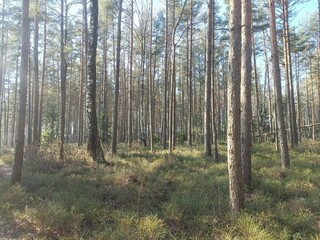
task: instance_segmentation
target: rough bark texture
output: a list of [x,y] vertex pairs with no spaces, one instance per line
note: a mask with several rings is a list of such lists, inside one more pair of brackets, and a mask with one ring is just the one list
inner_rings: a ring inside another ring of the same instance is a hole
[[112,135],[112,154],[115,154],[117,150],[117,145],[118,127],[118,123],[119,93],[120,72],[120,56],[121,48],[120,50],[121,38],[121,26],[122,6],[122,1],[124,0],[119,0],[118,3],[118,13],[117,34],[117,41],[116,58],[116,62],[115,83],[115,91],[114,96],[115,94],[114,105],[113,114]]
[[281,88],[281,81],[278,50],[277,41],[276,30],[275,9],[274,0],[269,0],[270,31],[271,51],[273,71],[274,84],[276,96],[276,109],[277,115],[276,113],[277,120],[278,134],[281,156],[281,167],[285,168],[290,166],[290,162],[288,148],[286,132],[285,127],[283,107]]
[[229,72],[227,92],[228,99],[227,110],[228,114],[227,133],[227,150],[228,160],[229,182],[229,187],[231,207],[231,212],[236,215],[244,206],[244,198],[242,174],[241,155],[240,120],[240,92],[241,70],[241,0],[230,0],[230,17],[229,22],[230,38],[229,61]]
[[252,9],[251,0],[247,0],[242,3],[242,45],[241,52],[242,50],[241,73],[241,155],[243,175],[244,183],[249,184],[251,180],[251,149],[252,145],[251,132],[252,116],[251,93],[252,69],[252,28],[251,30],[252,22]]
[[96,108],[96,60],[97,40],[98,32],[97,34],[98,20],[98,0],[90,0],[90,29],[88,49],[88,72],[87,95],[87,108],[88,118],[89,132],[87,149],[90,154],[95,162],[105,162],[103,151],[101,147],[99,136],[97,119]]
[[20,94],[19,99],[19,108],[18,121],[15,139],[16,144],[15,145],[14,162],[13,169],[11,177],[11,183],[21,182],[24,152],[24,139],[25,127],[26,107],[27,93],[28,71],[28,47],[29,25],[29,0],[23,0],[22,19],[22,37],[21,60],[21,65],[19,90]]

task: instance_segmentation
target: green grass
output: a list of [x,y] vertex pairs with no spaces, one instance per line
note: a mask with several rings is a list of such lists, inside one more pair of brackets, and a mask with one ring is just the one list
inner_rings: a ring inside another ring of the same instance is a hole
[[[29,150],[25,164],[22,184],[13,186],[9,185],[9,179],[0,181],[0,212],[13,222],[27,234],[32,234],[38,239],[251,239],[320,239],[320,144],[306,142],[290,153],[292,166],[286,171],[280,169],[280,157],[271,144],[255,145],[253,151],[253,181],[246,193],[245,211],[236,217],[229,214],[228,184],[225,142],[219,145],[221,161],[215,164],[210,158],[203,157],[202,147],[189,148],[185,146],[180,147],[171,155],[159,148],[153,153],[136,145],[130,152],[125,146],[121,146],[117,155],[107,155],[107,160],[113,163],[112,167],[94,164],[84,149],[68,146],[66,150],[66,160],[62,162],[57,158],[58,146],[44,147],[37,152]],[[0,150],[0,163],[12,164],[12,152]]]

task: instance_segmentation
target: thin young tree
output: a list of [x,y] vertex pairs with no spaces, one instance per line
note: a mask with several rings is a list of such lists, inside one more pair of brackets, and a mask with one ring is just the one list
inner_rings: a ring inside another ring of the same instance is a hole
[[131,0],[130,7],[130,15],[131,13],[130,20],[130,47],[129,66],[129,94],[128,98],[129,102],[128,123],[128,145],[131,149],[132,145],[133,139],[133,54],[134,34],[134,28],[133,30],[134,24],[134,0]]
[[24,142],[26,110],[27,91],[28,73],[28,57],[29,47],[28,43],[29,31],[29,0],[23,0],[22,11],[22,27],[21,34],[22,38],[21,55],[21,68],[20,73],[19,94],[20,92],[19,101],[19,106],[18,121],[15,139],[16,144],[15,145],[14,162],[13,169],[11,177],[11,183],[13,184],[21,181],[22,173],[23,162],[24,152]]
[[88,36],[88,65],[87,69],[88,73],[87,94],[87,109],[89,130],[89,134],[88,138],[87,149],[94,161],[100,163],[105,161],[104,154],[101,145],[99,136],[98,127],[96,108],[96,55],[97,49],[98,27],[98,0],[91,0],[89,4],[90,12],[90,21],[89,30],[90,32]]
[[287,102],[288,106],[288,111],[289,125],[291,137],[291,144],[292,148],[298,145],[298,135],[296,119],[296,115],[294,95],[293,82],[292,66],[291,49],[291,45],[289,23],[289,5],[288,0],[282,0],[283,18],[283,32],[284,52],[285,74],[286,80],[286,84],[288,100]]
[[212,77],[211,73],[212,67],[211,69],[212,59],[212,15],[213,9],[212,0],[208,0],[208,8],[207,29],[207,42],[206,55],[206,69],[205,90],[205,96],[204,100],[205,104],[204,123],[204,140],[205,156],[212,156],[211,149],[211,96],[211,77]]
[[193,0],[191,0],[190,3],[190,8],[189,31],[189,35],[190,41],[189,39],[188,66],[188,78],[189,98],[189,102],[188,121],[188,142],[189,146],[192,146],[192,127],[193,123],[192,119],[193,113],[193,82],[192,84],[193,78],[192,79],[193,73]]
[[33,85],[34,91],[33,114],[33,125],[32,142],[35,147],[39,142],[39,137],[38,133],[39,127],[38,129],[39,121],[39,53],[38,49],[39,33],[39,0],[36,0],[35,5],[34,28],[34,81]]
[[215,72],[216,74],[215,67],[216,67],[215,62],[215,50],[216,52],[215,43],[215,39],[216,35],[215,34],[216,14],[216,2],[217,1],[213,0],[212,5],[213,3],[212,10],[212,26],[213,24],[211,37],[212,39],[212,53],[211,76],[212,74],[211,81],[211,97],[212,95],[211,102],[211,110],[212,118],[211,116],[212,127],[212,131],[211,129],[212,135],[213,155],[213,160],[217,162],[219,158],[218,149],[218,138],[217,134],[216,113],[216,95],[215,97],[216,91],[216,83],[217,81],[215,77]]
[[167,119],[168,115],[168,87],[169,69],[168,71],[169,63],[169,13],[169,2],[170,1],[166,0],[165,5],[165,16],[165,46],[164,67],[164,87],[163,108],[163,137],[162,135],[163,141],[163,149],[167,149],[167,129],[168,123]]
[[119,92],[120,72],[120,67],[121,37],[121,28],[122,8],[122,4],[123,0],[119,0],[118,3],[118,13],[117,34],[117,40],[116,59],[115,80],[114,101],[113,115],[112,132],[112,154],[115,154],[117,150],[117,146],[118,126],[118,120],[119,100]]
[[65,0],[61,0],[61,10],[60,31],[60,87],[61,97],[61,101],[60,128],[60,149],[59,153],[60,159],[64,159],[64,148],[65,136],[66,108],[66,82],[67,66],[65,50],[65,45],[66,41],[65,36]]
[[279,60],[277,40],[276,29],[275,5],[274,0],[269,0],[269,8],[270,28],[270,32],[271,52],[272,60],[273,74],[275,91],[276,103],[276,112],[279,142],[281,155],[281,164],[282,168],[286,168],[290,166],[290,162],[288,148],[286,132],[284,118],[283,106],[281,88],[281,80]]
[[154,122],[153,99],[153,80],[152,61],[153,57],[152,50],[153,50],[152,46],[153,42],[152,38],[153,24],[153,0],[151,0],[150,3],[150,27],[149,46],[149,133],[149,142],[151,151],[153,151],[153,147],[154,143],[153,142],[153,138]]
[[41,86],[39,104],[39,109],[38,134],[38,138],[41,143],[42,129],[43,109],[44,97],[45,79],[46,67],[47,47],[47,1],[45,1],[45,7],[43,29],[43,42],[42,65]]
[[251,99],[251,92],[252,70],[252,30],[252,7],[251,0],[246,0],[242,2],[242,46],[241,50],[242,54],[241,67],[241,155],[243,175],[244,183],[249,184],[251,180],[251,147],[252,143],[251,134],[252,112]]
[[84,105],[84,100],[85,96],[84,91],[84,86],[87,82],[87,67],[88,45],[88,29],[87,4],[87,0],[82,0],[83,10],[82,17],[83,15],[82,30],[81,46],[80,59],[81,68],[80,77],[80,88],[79,101],[78,110],[79,114],[78,121],[78,146],[81,146],[83,142],[84,128],[84,118],[83,114],[84,110],[83,111]]
[[240,112],[240,93],[241,71],[241,0],[230,0],[230,17],[229,22],[230,38],[229,61],[229,73],[227,91],[228,100],[227,101],[227,112],[228,116],[227,129],[227,139],[228,143],[227,150],[229,179],[229,188],[231,207],[231,212],[235,214],[239,213],[244,206],[244,196],[241,159],[241,153]]

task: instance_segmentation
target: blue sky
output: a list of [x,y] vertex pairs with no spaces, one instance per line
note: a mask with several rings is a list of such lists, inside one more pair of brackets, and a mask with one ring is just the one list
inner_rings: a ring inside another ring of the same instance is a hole
[[296,7],[297,15],[296,19],[293,19],[293,23],[296,24],[300,24],[304,22],[311,14],[318,10],[318,0],[309,0],[307,3],[301,4]]

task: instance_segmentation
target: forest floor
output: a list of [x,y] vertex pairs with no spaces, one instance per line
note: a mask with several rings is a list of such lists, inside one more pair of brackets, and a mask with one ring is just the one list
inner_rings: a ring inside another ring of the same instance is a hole
[[[7,219],[0,213],[0,240],[10,240],[17,239],[21,233],[21,231],[16,228],[15,224]],[[12,170],[12,166],[8,164],[3,162],[0,159],[0,182],[3,181],[9,181],[9,179],[11,175]]]
[[119,240],[192,239],[265,239],[269,240],[306,239],[320,239],[320,142],[304,141],[297,149],[290,150],[291,168],[284,170],[280,168],[280,158],[272,143],[254,145],[252,159],[252,183],[246,190],[245,210],[237,216],[230,215],[228,187],[228,176],[226,159],[226,142],[219,143],[219,162],[213,162],[211,158],[204,157],[202,145],[190,148],[185,145],[179,146],[171,155],[159,147],[153,153],[137,144],[130,150],[124,145],[120,144],[116,155],[105,154],[112,166],[98,165],[92,162],[84,147],[80,149],[72,145],[66,145],[64,162],[59,160],[58,152],[58,144],[43,146],[37,151],[27,151],[23,172],[22,184],[11,186],[9,176],[14,155],[8,150],[0,149],[0,165],[3,169],[0,179],[0,239],[67,239]]

